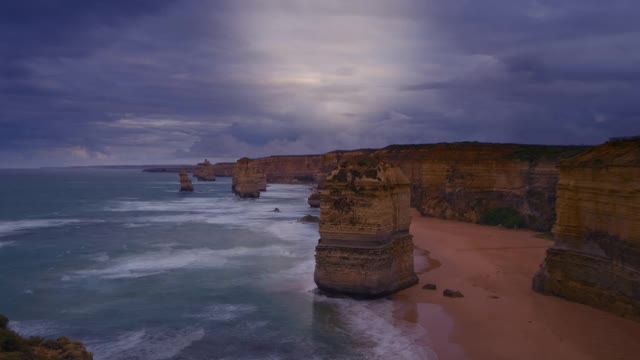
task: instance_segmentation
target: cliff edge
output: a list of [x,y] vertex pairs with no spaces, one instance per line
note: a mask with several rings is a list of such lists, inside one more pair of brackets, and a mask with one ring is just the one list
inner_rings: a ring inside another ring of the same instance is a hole
[[572,159],[559,163],[560,175],[558,185],[557,220],[553,228],[554,242],[533,281],[533,289],[541,293],[555,295],[603,309],[631,319],[640,320],[640,137],[612,140]]

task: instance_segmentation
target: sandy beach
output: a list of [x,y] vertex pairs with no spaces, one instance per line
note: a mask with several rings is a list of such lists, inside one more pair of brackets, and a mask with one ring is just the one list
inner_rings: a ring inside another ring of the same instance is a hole
[[[536,231],[516,230],[422,217],[414,210],[411,228],[416,248],[420,284],[395,295],[393,299],[402,305],[397,313],[402,319],[420,323],[425,329],[440,360],[462,359],[637,359],[640,352],[640,324],[584,305],[536,293],[531,290],[531,280],[552,241],[535,237]],[[441,295],[445,288],[462,291],[464,298],[449,298]],[[437,290],[426,290],[421,287],[427,283],[437,284]],[[428,266],[421,265],[420,256],[428,257]]]

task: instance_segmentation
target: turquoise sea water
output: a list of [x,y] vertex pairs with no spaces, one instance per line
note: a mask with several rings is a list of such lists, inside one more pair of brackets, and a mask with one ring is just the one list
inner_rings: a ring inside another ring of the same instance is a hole
[[433,359],[424,330],[414,325],[393,319],[394,303],[388,300],[360,301],[327,298],[313,294],[314,248],[319,237],[316,225],[296,221],[306,214],[319,215],[317,210],[306,205],[309,187],[304,185],[272,185],[256,200],[235,198],[230,191],[230,177],[211,183],[194,182],[196,192],[189,194],[178,193],[178,174],[144,173],[138,170],[48,169],[44,170],[0,170],[0,312],[12,319],[11,327],[22,334],[52,337],[66,336],[83,341],[98,359]]

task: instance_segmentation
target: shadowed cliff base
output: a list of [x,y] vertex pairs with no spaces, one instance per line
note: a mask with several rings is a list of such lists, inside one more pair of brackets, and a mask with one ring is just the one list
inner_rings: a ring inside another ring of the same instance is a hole
[[612,140],[572,159],[560,163],[560,177],[558,185],[557,221],[553,229],[555,242],[549,250],[541,268],[533,280],[533,289],[544,294],[555,295],[606,310],[640,322],[640,181],[640,137],[632,137]]

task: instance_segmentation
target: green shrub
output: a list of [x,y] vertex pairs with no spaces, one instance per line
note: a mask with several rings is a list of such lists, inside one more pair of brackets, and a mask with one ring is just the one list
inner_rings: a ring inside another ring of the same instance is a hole
[[5,316],[1,314],[0,315],[0,329],[6,329],[9,321],[9,319]]
[[509,228],[518,228],[526,226],[526,223],[524,219],[515,209],[508,207],[504,207],[500,208],[493,208],[488,210],[484,212],[479,221],[480,224],[498,226],[498,225],[503,226]]

